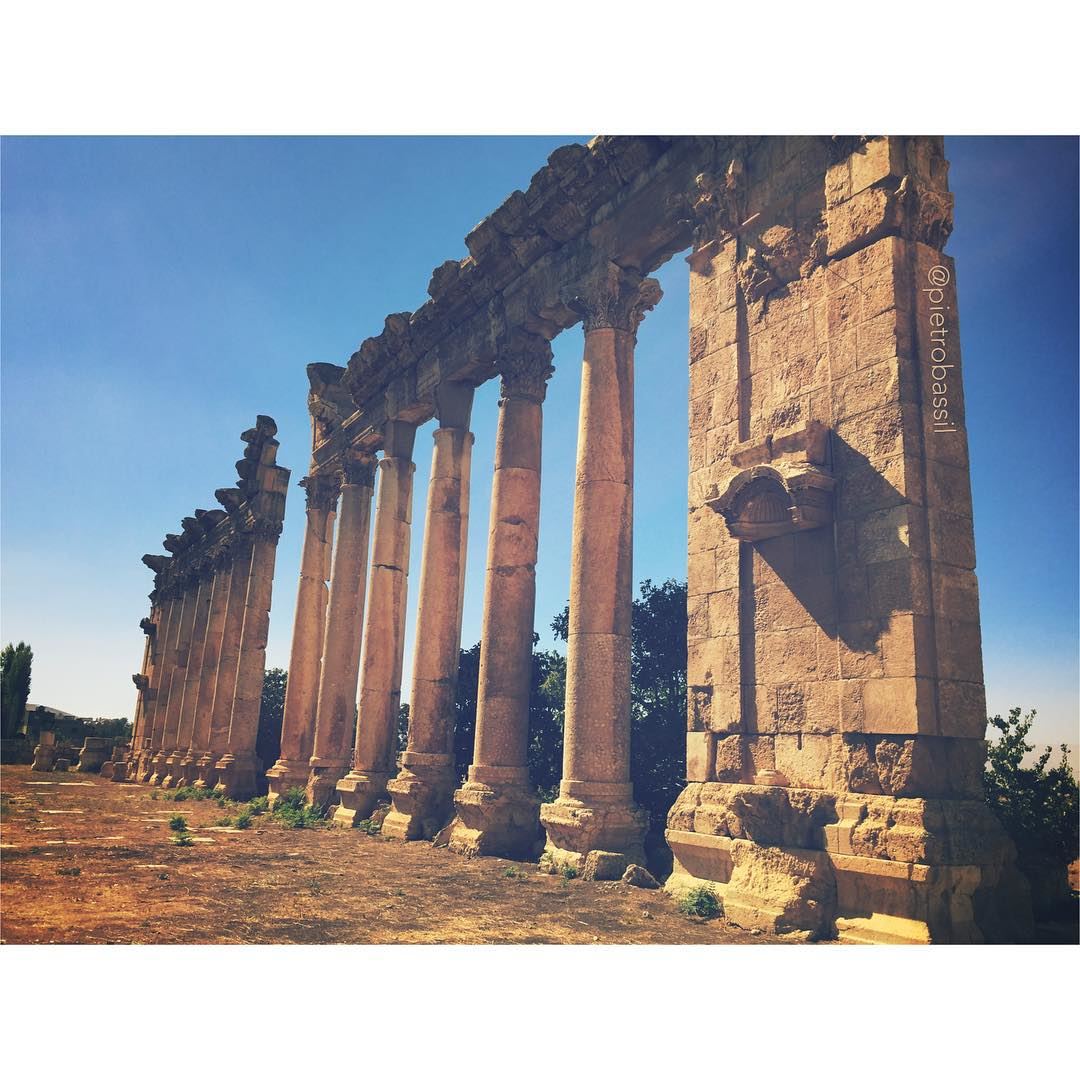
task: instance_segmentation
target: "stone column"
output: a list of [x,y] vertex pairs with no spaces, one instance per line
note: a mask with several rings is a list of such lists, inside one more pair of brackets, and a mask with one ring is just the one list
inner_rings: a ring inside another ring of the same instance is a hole
[[527,761],[540,495],[542,408],[547,382],[553,372],[550,345],[544,338],[518,333],[500,353],[497,363],[502,379],[491,505],[474,757],[467,781],[453,796],[457,812],[448,846],[463,854],[525,856],[533,852],[540,835],[538,816],[539,801],[530,784]]
[[231,560],[228,591],[220,641],[217,671],[213,686],[213,701],[211,710],[207,751],[198,762],[199,776],[196,786],[213,788],[217,782],[216,764],[228,748],[229,729],[235,692],[237,668],[240,651],[248,583],[251,571],[252,541],[250,534],[238,534],[233,537],[230,550]]
[[227,749],[216,765],[218,779],[217,788],[233,799],[242,800],[255,795],[257,787],[257,773],[261,771],[255,753],[263,680],[265,672],[265,652],[268,634],[276,544],[280,530],[280,522],[258,524],[254,537],[250,574],[247,591]]
[[415,468],[412,456],[416,425],[403,421],[388,421],[383,435],[383,457],[378,464],[379,481],[372,549],[372,562],[361,655],[357,729],[352,770],[337,784],[340,801],[334,820],[347,826],[367,817],[377,802],[384,797],[395,763],[395,741],[400,699],[411,528],[412,479]]
[[176,762],[163,783],[164,787],[183,786],[195,778],[194,771],[193,741],[195,718],[195,711],[202,673],[204,649],[215,581],[213,566],[209,563],[200,570],[199,589],[194,617],[188,662],[185,673],[179,717]]
[[358,447],[345,451],[337,529],[316,708],[314,735],[307,776],[307,795],[312,805],[327,805],[350,764],[366,588],[371,506],[374,489],[375,455]]
[[[568,301],[583,315],[585,336],[573,523],[563,777],[558,800],[541,808],[541,820],[547,831],[546,851],[553,860],[583,867],[591,877],[621,876],[627,862],[642,862],[647,814],[634,805],[630,771],[630,670],[632,587],[633,455],[633,361],[636,329],[644,315],[661,298],[658,283],[608,263]],[[588,860],[590,852],[611,853],[614,858]]]
[[166,587],[162,592],[160,621],[153,642],[153,678],[141,738],[141,745],[137,747],[137,756],[135,768],[135,780],[142,784],[148,782],[153,771],[153,759],[161,745],[161,726],[164,720],[167,680],[171,670],[168,655],[168,636],[173,625],[173,612],[176,608],[176,597],[168,595]]
[[340,477],[315,475],[301,482],[307,493],[307,516],[284,709],[279,761],[267,771],[270,804],[293,786],[305,786],[313,746],[328,597],[327,581],[330,575],[334,522],[340,485]]
[[170,627],[170,671],[165,690],[164,713],[158,717],[161,725],[159,749],[154,758],[154,768],[149,783],[161,785],[169,775],[170,766],[174,763],[179,715],[191,635],[198,593],[198,581],[184,585],[182,595],[176,600],[177,610],[174,614],[175,630]]
[[136,778],[147,721],[147,714],[152,709],[155,638],[159,630],[162,611],[160,599],[155,592],[152,596],[151,616],[141,620],[139,624],[145,635],[144,654],[140,672],[132,677],[137,690],[137,699],[133,719],[131,742],[127,752],[122,761],[122,768],[112,770],[112,778],[117,781]]
[[195,720],[192,741],[193,760],[188,777],[198,787],[207,787],[206,772],[214,763],[210,753],[212,720],[214,708],[214,700],[222,651],[222,643],[232,579],[232,566],[227,557],[219,555],[216,560],[217,566],[214,578],[210,610],[202,655],[202,666],[195,709]]
[[467,544],[471,450],[475,438],[468,427],[475,387],[461,382],[443,384],[436,392],[439,427],[434,433],[434,453],[429,485],[421,569],[407,748],[403,755],[401,772],[387,784],[393,807],[383,822],[383,836],[404,840],[430,838],[446,824],[452,812],[452,796],[455,785],[454,734]]

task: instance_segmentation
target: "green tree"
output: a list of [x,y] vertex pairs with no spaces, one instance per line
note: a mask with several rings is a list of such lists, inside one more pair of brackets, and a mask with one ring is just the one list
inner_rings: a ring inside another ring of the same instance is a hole
[[286,669],[273,668],[265,671],[262,689],[256,745],[256,755],[263,764],[264,769],[270,768],[280,757],[280,744],[288,673]]
[[1068,747],[1062,744],[1059,764],[1048,768],[1053,749],[1047,745],[1031,765],[1023,762],[1035,749],[1034,744],[1027,741],[1036,715],[1034,709],[1024,717],[1020,708],[1015,706],[1004,719],[1000,715],[989,717],[989,724],[1000,734],[996,740],[988,742],[984,789],[988,803],[1016,845],[1019,866],[1031,883],[1036,916],[1048,916],[1068,900],[1067,866],[1080,856],[1080,841],[1078,785],[1070,764]]
[[0,654],[0,730],[3,738],[13,738],[21,725],[30,691],[33,653],[31,647],[24,642],[19,642],[18,646],[8,643]]

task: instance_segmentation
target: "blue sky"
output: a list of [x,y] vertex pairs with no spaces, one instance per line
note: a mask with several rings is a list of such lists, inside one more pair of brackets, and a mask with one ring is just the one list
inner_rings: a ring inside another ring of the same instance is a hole
[[[2,640],[27,639],[36,650],[31,698],[83,715],[131,715],[150,576],[138,559],[197,506],[213,507],[213,489],[233,483],[240,433],[263,411],[279,421],[280,461],[302,478],[310,450],[304,365],[315,360],[343,364],[362,339],[380,330],[385,313],[419,307],[433,266],[465,254],[463,236],[570,138],[438,138],[318,139],[5,139],[2,146]],[[956,256],[988,690],[992,710],[1018,704],[1039,709],[1041,739],[1077,741],[1077,143],[1074,139],[966,138],[946,141],[958,211],[949,253]],[[638,347],[635,578],[685,577],[687,266],[677,258],[659,273],[666,297],[641,328]],[[537,623],[544,644],[552,644],[548,623],[566,599],[581,337],[577,329],[558,337],[547,405]],[[491,382],[477,391],[469,561],[463,643],[478,640],[497,391]],[[302,492],[293,486],[278,557],[268,663],[287,666],[303,524]],[[417,434],[413,566],[418,567],[431,442],[427,427]],[[412,641],[417,577],[413,574],[408,639]]]

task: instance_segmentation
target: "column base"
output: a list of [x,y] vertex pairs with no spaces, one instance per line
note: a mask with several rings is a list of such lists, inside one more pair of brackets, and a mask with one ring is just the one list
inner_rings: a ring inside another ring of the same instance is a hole
[[617,880],[631,863],[644,865],[646,861],[643,842],[649,819],[648,812],[632,803],[632,785],[563,781],[558,799],[540,807],[540,820],[547,833],[543,859],[557,867],[570,866],[587,878],[598,880]]
[[152,763],[150,751],[142,751],[135,759],[133,767],[133,777],[136,783],[147,783],[152,769]]
[[386,787],[391,799],[392,807],[383,822],[381,833],[384,837],[406,841],[432,838],[447,825],[453,811],[453,792],[456,780],[452,758],[447,755],[418,753],[406,751],[402,756],[402,769],[398,776],[388,782]]
[[129,763],[124,761],[112,762],[112,771],[109,779],[114,782],[126,782],[129,778]]
[[336,790],[340,800],[332,819],[333,824],[351,828],[361,821],[368,819],[379,803],[385,802],[387,795],[387,784],[390,778],[388,773],[351,771],[337,783]]
[[150,773],[146,781],[148,784],[156,786],[161,785],[168,772],[166,763],[171,751],[159,751],[153,758],[150,768]]
[[246,754],[238,756],[226,753],[219,759],[215,768],[217,780],[215,790],[236,801],[245,801],[257,795],[258,775],[261,771],[261,764],[253,754]]
[[528,787],[528,769],[474,766],[469,769],[469,780],[454,793],[453,800],[457,813],[452,825],[448,847],[459,854],[529,859],[538,857],[542,846],[542,835],[539,819],[540,800]]
[[272,808],[277,801],[295,787],[305,788],[308,780],[309,770],[309,764],[307,760],[292,760],[281,758],[266,773],[268,785],[268,806]]
[[164,763],[164,775],[160,783],[161,788],[171,789],[183,786],[183,775],[181,769],[181,763],[184,755],[184,751],[173,751]]
[[200,757],[195,765],[196,778],[192,786],[201,789],[214,788],[217,782],[216,755],[207,752]]
[[343,778],[348,770],[348,762],[312,758],[309,763],[305,786],[307,800],[312,806],[325,807],[330,805],[335,795],[339,781]]

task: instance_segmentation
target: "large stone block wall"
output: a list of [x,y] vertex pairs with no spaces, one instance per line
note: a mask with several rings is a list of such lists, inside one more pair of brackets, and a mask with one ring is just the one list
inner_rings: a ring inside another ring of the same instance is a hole
[[985,705],[953,264],[940,250],[952,225],[941,139],[883,138],[868,140],[775,139],[745,160],[733,160],[721,178],[701,176],[703,223],[691,261],[688,786],[669,815],[669,840],[677,858],[672,890],[707,880],[722,894],[729,916],[760,926],[863,940],[980,940],[1001,932],[989,895],[1002,899],[1009,845],[982,800]]

